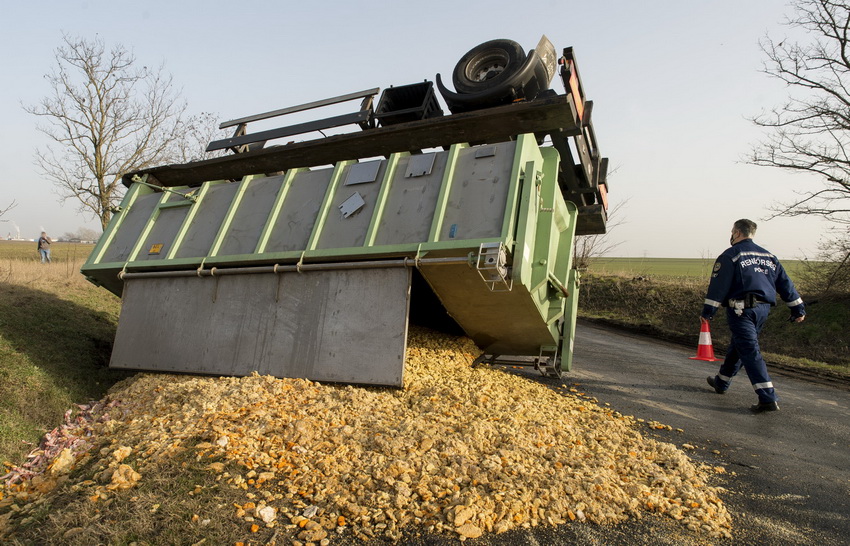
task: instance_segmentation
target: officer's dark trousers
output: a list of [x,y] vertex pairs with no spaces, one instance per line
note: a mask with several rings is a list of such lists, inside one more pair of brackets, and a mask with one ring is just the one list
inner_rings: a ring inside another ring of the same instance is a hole
[[740,316],[736,315],[732,308],[727,308],[727,319],[731,333],[731,342],[725,359],[715,379],[716,385],[722,390],[728,389],[731,380],[743,366],[761,403],[766,403],[778,400],[759,347],[758,336],[764,325],[770,309],[769,304],[758,304],[755,308],[743,309]]

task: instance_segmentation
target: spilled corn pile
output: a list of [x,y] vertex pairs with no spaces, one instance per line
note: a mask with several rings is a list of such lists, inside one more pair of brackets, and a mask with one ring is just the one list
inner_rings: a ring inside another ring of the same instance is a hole
[[[674,446],[642,437],[633,419],[578,398],[497,370],[470,368],[477,350],[471,341],[413,328],[409,337],[404,390],[323,385],[305,380],[253,376],[241,378],[211,378],[141,374],[116,386],[104,400],[69,420],[51,458],[43,450],[31,459],[39,462],[9,471],[0,505],[0,529],[26,516],[27,507],[65,487],[84,494],[90,503],[104,503],[139,484],[174,457],[190,455],[242,500],[228,505],[225,517],[245,529],[246,543],[259,532],[273,530],[276,542],[329,544],[337,537],[400,539],[402,532],[414,529],[466,539],[517,528],[585,521],[607,525],[650,512],[668,515],[695,532],[714,537],[730,536],[731,520],[715,489],[705,484],[710,470],[698,467]],[[78,468],[91,469],[81,477]]]

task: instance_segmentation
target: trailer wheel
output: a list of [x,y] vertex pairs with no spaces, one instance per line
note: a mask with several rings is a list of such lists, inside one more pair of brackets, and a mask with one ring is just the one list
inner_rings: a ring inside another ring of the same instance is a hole
[[524,50],[517,42],[505,39],[497,39],[480,44],[465,54],[458,62],[453,73],[453,83],[457,93],[477,93],[498,85],[522,66],[526,57]]

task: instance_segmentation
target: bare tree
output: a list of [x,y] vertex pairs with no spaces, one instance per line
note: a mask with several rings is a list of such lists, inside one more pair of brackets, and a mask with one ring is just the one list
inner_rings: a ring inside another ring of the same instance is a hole
[[[2,217],[10,210],[17,206],[17,202],[13,199],[9,205],[2,209],[0,209],[0,222],[9,222],[13,225],[15,229],[15,233],[14,237],[17,238],[20,236],[20,231],[18,228],[17,224],[10,220],[3,220]],[[9,239],[13,237],[10,232]]]
[[620,202],[610,210],[606,233],[604,234],[576,236],[573,247],[573,263],[575,268],[582,271],[587,270],[592,259],[603,256],[616,248],[622,242],[612,242],[610,236],[613,230],[626,221],[619,214],[628,201],[628,199]]
[[808,291],[823,294],[847,294],[850,290],[850,229],[835,229],[833,233],[820,241],[815,259],[804,261],[801,273],[801,285]]
[[95,230],[85,227],[80,227],[74,232],[65,232],[60,239],[67,241],[72,241],[76,240],[85,241],[97,241],[101,234]]
[[768,130],[766,138],[755,146],[749,159],[749,163],[816,175],[821,183],[819,188],[800,191],[792,202],[775,205],[773,216],[817,215],[839,224],[850,224],[850,130],[850,5],[846,2],[827,0],[797,0],[793,4],[796,13],[786,22],[791,28],[804,30],[808,43],[798,43],[786,38],[777,42],[768,36],[760,43],[766,57],[764,72],[782,81],[790,91],[786,102],[753,118],[755,124]]
[[12,201],[6,208],[0,209],[0,217],[1,217],[16,206],[17,206],[17,204],[16,200],[12,200]]
[[36,164],[55,185],[62,200],[73,198],[79,199],[81,210],[93,213],[105,228],[122,194],[120,180],[124,173],[168,162],[175,155],[174,144],[185,126],[183,120],[186,104],[174,89],[172,77],[164,73],[162,65],[156,69],[137,65],[135,57],[120,44],[108,50],[100,38],[89,40],[66,36],[63,45],[55,50],[56,67],[46,77],[53,91],[37,105],[23,107],[26,111],[42,118],[47,122],[38,129],[51,139],[52,143],[36,151]]
[[185,121],[181,121],[181,126],[180,130],[181,138],[174,143],[174,151],[171,161],[181,163],[196,161],[226,155],[229,150],[219,150],[211,152],[206,152],[206,147],[210,142],[232,136],[229,132],[218,128],[219,120],[217,115],[209,112],[202,113],[190,116]]

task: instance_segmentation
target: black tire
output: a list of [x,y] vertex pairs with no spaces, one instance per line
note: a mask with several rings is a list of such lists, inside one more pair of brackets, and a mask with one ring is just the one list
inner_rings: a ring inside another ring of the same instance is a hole
[[515,41],[504,39],[497,39],[480,44],[465,54],[457,63],[453,73],[453,83],[457,93],[478,93],[487,89],[497,86],[522,66],[526,58],[523,48]]

